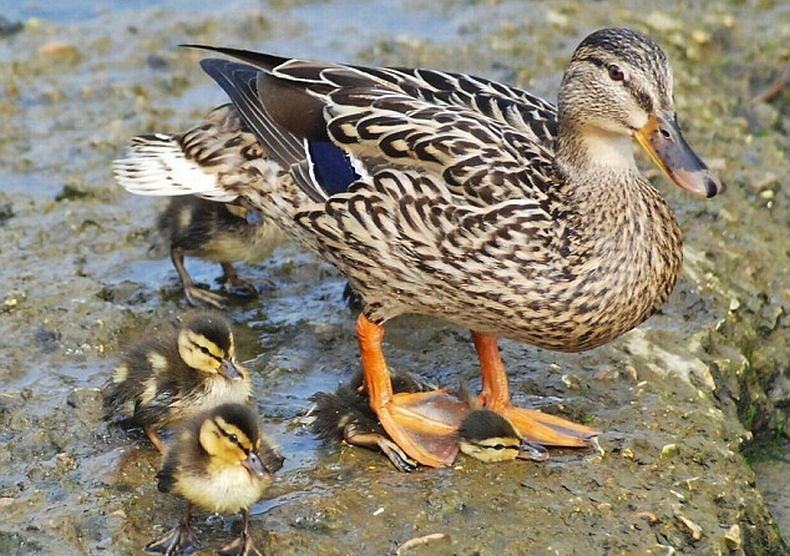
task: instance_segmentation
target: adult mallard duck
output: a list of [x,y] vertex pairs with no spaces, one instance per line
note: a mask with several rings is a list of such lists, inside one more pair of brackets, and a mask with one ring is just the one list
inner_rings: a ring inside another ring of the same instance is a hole
[[504,337],[559,351],[577,352],[605,344],[645,320],[666,301],[675,284],[682,257],[681,234],[671,209],[635,166],[631,139],[635,139],[674,183],[692,192],[711,198],[720,184],[682,138],[673,107],[673,79],[664,51],[649,38],[628,29],[602,29],[586,37],[573,53],[559,92],[557,107],[524,91],[481,78],[426,69],[372,68],[298,60],[231,48],[200,47],[242,60],[204,59],[201,67],[224,88],[246,125],[272,156],[255,162],[256,175],[245,184],[185,184],[166,188],[166,194],[189,192],[204,196],[239,196],[280,223],[296,239],[344,272],[365,303],[357,325],[365,385],[373,408],[389,436],[412,458],[427,466],[449,465],[454,444],[447,430],[457,430],[458,420],[449,416],[446,428],[423,418],[447,401],[445,392],[394,394],[381,347],[385,322],[406,312],[434,315],[471,329],[482,372],[481,405],[504,415],[526,439],[547,445],[584,446],[597,431],[541,412],[512,407],[496,338]]

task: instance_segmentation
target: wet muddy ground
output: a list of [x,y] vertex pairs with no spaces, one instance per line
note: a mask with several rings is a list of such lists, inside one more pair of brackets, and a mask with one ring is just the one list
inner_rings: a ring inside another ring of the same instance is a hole
[[[645,30],[665,46],[675,68],[677,110],[691,144],[711,162],[727,185],[723,194],[710,202],[690,197],[655,178],[677,212],[686,236],[686,263],[679,285],[662,313],[609,346],[581,355],[562,355],[507,342],[502,346],[517,400],[601,427],[604,453],[558,450],[548,462],[487,465],[461,458],[455,468],[398,475],[382,457],[357,449],[322,446],[309,435],[301,419],[312,393],[348,379],[357,367],[352,317],[341,301],[343,281],[336,271],[290,245],[259,267],[243,269],[258,280],[272,279],[278,288],[232,308],[243,356],[252,371],[266,428],[289,458],[267,498],[254,507],[253,530],[270,554],[388,554],[410,538],[437,533],[446,535],[410,552],[426,554],[783,554],[780,530],[790,534],[787,442],[774,442],[788,432],[788,193],[781,183],[788,174],[788,94],[751,104],[788,61],[788,7],[780,2],[718,2],[704,9],[681,2],[588,3],[442,0],[429,7],[415,1],[233,1],[214,12],[179,1],[165,7],[154,1],[112,3],[64,1],[9,8],[0,34],[0,325],[0,554],[131,554],[176,520],[181,503],[155,491],[157,457],[140,438],[106,426],[101,419],[99,390],[120,349],[135,336],[154,333],[186,311],[169,261],[148,255],[159,202],[129,196],[112,183],[109,164],[132,134],[182,130],[225,98],[196,65],[200,54],[175,47],[180,42],[205,42],[362,63],[436,66],[510,81],[553,99],[565,64],[577,42],[594,28],[618,24]],[[449,386],[478,375],[467,331],[431,319],[404,317],[389,326],[386,347],[392,366]],[[236,521],[198,518],[204,548],[224,543]],[[195,277],[208,282],[220,272],[210,264],[189,261]],[[760,474],[756,477],[743,453],[755,434],[768,440],[750,456]]]

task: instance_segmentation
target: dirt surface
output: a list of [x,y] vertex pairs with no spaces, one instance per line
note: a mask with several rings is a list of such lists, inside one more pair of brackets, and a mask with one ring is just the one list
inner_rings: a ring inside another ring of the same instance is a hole
[[[409,554],[780,554],[787,550],[779,529],[790,535],[787,444],[772,440],[787,436],[790,399],[788,332],[788,189],[780,184],[789,173],[787,92],[755,105],[749,101],[772,82],[788,59],[788,5],[781,2],[719,2],[702,9],[685,2],[618,2],[604,3],[444,0],[429,7],[415,1],[231,1],[215,11],[190,9],[188,2],[97,3],[62,0],[8,10],[0,30],[0,322],[0,554],[131,554],[176,521],[182,502],[156,492],[153,476],[159,459],[140,438],[103,424],[99,390],[122,347],[136,336],[153,334],[186,310],[170,262],[147,255],[159,202],[127,195],[111,182],[110,162],[135,133],[182,130],[225,98],[196,65],[200,54],[175,47],[182,42],[225,44],[301,56],[379,64],[420,65],[464,71],[518,84],[553,100],[567,59],[581,37],[601,26],[625,25],[648,32],[666,48],[675,69],[677,111],[690,143],[718,170],[727,188],[710,202],[691,197],[656,176],[656,182],[676,210],[686,237],[686,263],[678,287],[662,313],[610,345],[581,355],[562,355],[504,341],[503,349],[517,400],[603,428],[603,455],[592,451],[556,451],[548,462],[486,465],[461,458],[455,468],[401,476],[379,456],[357,449],[321,446],[307,431],[301,418],[311,394],[349,379],[357,364],[352,316],[341,303],[342,277],[294,246],[284,246],[262,267],[242,269],[257,280],[273,279],[278,289],[232,309],[242,356],[253,373],[265,426],[289,459],[267,498],[254,507],[253,531],[270,554],[389,554],[410,538],[443,533]],[[450,386],[463,376],[476,385],[477,370],[467,332],[435,320],[405,317],[389,325],[386,348],[392,366]],[[203,547],[215,547],[228,539],[238,520],[198,517]],[[742,453],[755,432],[767,440],[756,461],[758,479]],[[220,271],[206,262],[188,261],[195,277],[209,283]],[[782,520],[777,528],[768,507]]]

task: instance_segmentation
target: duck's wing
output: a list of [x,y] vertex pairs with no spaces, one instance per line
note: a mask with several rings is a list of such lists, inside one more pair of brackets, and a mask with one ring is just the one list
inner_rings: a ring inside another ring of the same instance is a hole
[[[218,59],[203,60],[202,66],[229,95],[246,123],[313,201],[322,201],[345,190],[358,177],[365,179],[383,169],[399,166],[441,176],[451,194],[475,206],[486,206],[512,198],[545,200],[553,181],[552,151],[543,143],[552,136],[550,127],[515,126],[513,114],[540,109],[549,121],[549,109],[542,105],[522,105],[519,110],[499,108],[518,104],[516,93],[496,96],[495,89],[480,81],[476,94],[440,90],[403,70],[364,68],[280,58],[224,49],[218,51],[248,60],[255,55],[257,67]],[[444,86],[462,82],[445,73]]]
[[117,182],[132,193],[147,195],[167,195],[196,194],[213,201],[230,202],[238,197],[237,191],[247,186],[257,178],[254,172],[249,172],[250,166],[268,155],[251,131],[247,128],[233,105],[227,104],[212,110],[200,124],[184,133],[177,135],[158,133],[138,136],[133,138],[127,148],[126,155],[113,163],[115,177]]
[[[548,149],[552,149],[557,132],[557,109],[553,104],[525,90],[478,76],[460,73],[421,68],[391,67],[368,67],[356,65],[331,64],[277,56],[265,53],[222,47],[209,47],[201,45],[183,45],[213,51],[228,55],[278,77],[319,86],[327,81],[322,72],[327,69],[347,69],[356,71],[386,88],[420,98],[429,102],[466,107],[523,132]],[[329,84],[338,85],[335,80],[329,78]]]

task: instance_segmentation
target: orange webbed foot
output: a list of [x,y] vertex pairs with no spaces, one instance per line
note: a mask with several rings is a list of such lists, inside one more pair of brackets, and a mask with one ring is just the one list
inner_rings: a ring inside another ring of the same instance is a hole
[[593,445],[593,439],[600,434],[598,430],[582,425],[536,410],[519,408],[509,405],[503,408],[494,410],[510,420],[525,440],[546,446],[577,448],[589,447]]
[[442,467],[451,465],[459,452],[457,432],[459,425],[469,410],[469,406],[454,396],[442,390],[427,392],[394,394],[390,400],[379,407],[374,407],[381,424],[392,440],[405,452],[420,464],[431,467]]

